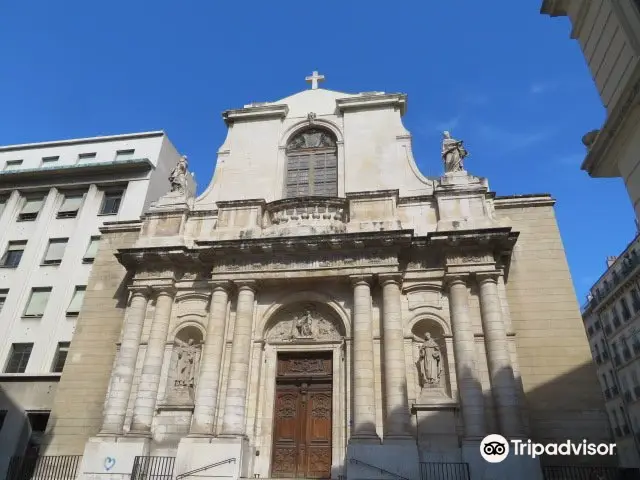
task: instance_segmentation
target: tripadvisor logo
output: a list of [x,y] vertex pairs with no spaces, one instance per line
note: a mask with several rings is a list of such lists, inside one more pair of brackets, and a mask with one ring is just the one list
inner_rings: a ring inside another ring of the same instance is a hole
[[552,456],[561,455],[579,455],[594,456],[615,455],[616,444],[600,444],[588,443],[586,439],[579,443],[575,443],[570,440],[560,443],[553,443],[543,444],[521,439],[509,441],[502,436],[497,434],[492,434],[487,436],[481,441],[480,448],[480,453],[484,460],[490,463],[499,463],[505,460],[511,451],[517,456],[527,456],[533,458],[539,457],[543,454]]

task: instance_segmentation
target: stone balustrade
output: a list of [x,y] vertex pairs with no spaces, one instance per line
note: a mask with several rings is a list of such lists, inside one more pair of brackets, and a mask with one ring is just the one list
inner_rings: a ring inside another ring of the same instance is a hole
[[346,231],[346,224],[348,220],[348,200],[332,197],[315,197],[311,196],[279,200],[266,205],[263,223],[263,235],[268,236],[318,234],[341,233]]

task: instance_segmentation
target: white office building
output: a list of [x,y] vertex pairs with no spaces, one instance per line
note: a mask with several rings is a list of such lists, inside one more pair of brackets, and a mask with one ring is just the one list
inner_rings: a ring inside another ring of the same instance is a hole
[[100,237],[100,227],[107,222],[137,220],[151,204],[169,189],[168,177],[180,156],[163,131],[6,146],[0,149],[0,479],[4,475],[12,456],[37,452],[39,440],[47,425],[52,402],[75,328],[76,318],[82,306],[84,293]]

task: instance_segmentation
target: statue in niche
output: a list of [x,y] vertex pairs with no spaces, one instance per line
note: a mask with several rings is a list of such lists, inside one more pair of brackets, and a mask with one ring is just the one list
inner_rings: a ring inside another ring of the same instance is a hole
[[177,164],[171,172],[168,179],[170,183],[170,191],[181,195],[186,193],[187,189],[187,180],[186,176],[187,174],[188,164],[187,157],[183,155],[179,160]]
[[444,131],[443,134],[442,147],[441,151],[445,169],[445,173],[464,171],[463,161],[468,155],[468,151],[463,147],[463,142],[452,138],[448,131]]
[[430,333],[425,333],[423,342],[419,350],[418,370],[420,377],[420,383],[423,388],[436,388],[440,386],[440,380],[442,373],[442,357],[440,348],[436,341],[432,338]]
[[193,339],[189,339],[187,343],[177,339],[180,344],[177,349],[176,364],[176,372],[175,387],[188,387],[193,388],[195,384],[195,377],[198,358],[198,348]]

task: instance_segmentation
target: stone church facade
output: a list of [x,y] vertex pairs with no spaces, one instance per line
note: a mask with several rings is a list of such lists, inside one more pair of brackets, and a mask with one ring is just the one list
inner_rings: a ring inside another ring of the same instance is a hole
[[[483,478],[490,465],[479,457],[479,441],[489,433],[544,442],[586,438],[595,442],[608,442],[607,422],[553,209],[554,201],[550,195],[496,196],[486,180],[466,172],[463,145],[445,134],[442,153],[446,171],[439,179],[422,176],[412,156],[411,137],[400,120],[407,106],[406,95],[375,92],[348,94],[318,88],[315,73],[312,88],[273,103],[252,104],[223,114],[228,130],[210,186],[197,199],[185,158],[171,174],[172,188],[140,221],[106,223],[53,411],[47,439],[47,455],[83,454],[80,478],[129,478],[137,457],[175,457],[174,476],[195,470],[212,478],[419,478],[419,464],[469,469],[472,478]],[[501,465],[517,478],[540,478],[539,463],[514,460]],[[482,159],[475,160],[474,169],[482,170]]]

